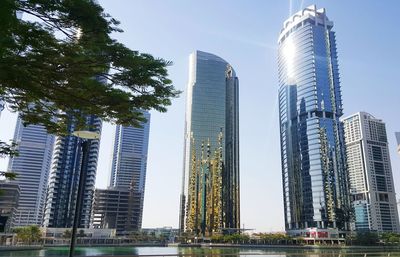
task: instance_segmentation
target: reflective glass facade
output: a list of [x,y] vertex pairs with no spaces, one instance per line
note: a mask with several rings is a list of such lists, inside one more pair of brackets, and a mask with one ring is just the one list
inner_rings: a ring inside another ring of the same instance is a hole
[[18,184],[20,188],[20,194],[18,206],[14,219],[13,226],[17,227],[31,225],[42,225],[44,207],[48,180],[54,143],[54,136],[49,134],[44,126],[40,125],[32,125],[24,126],[22,120],[18,118],[15,130],[14,141],[18,144],[17,148],[19,155],[9,160],[8,170],[18,174],[14,182]]
[[224,59],[209,53],[197,51],[190,55],[189,80],[187,95],[185,137],[185,148],[183,185],[181,197],[180,226],[181,231],[185,230],[196,234],[209,235],[222,232],[226,229],[238,229],[240,225],[239,178],[239,149],[238,80],[232,67]]
[[132,210],[135,214],[135,218],[130,221],[131,225],[129,227],[136,230],[141,228],[144,199],[147,161],[150,123],[150,113],[144,110],[142,115],[146,118],[147,122],[140,123],[142,127],[128,127],[117,125],[115,134],[113,155],[110,182],[110,187],[123,191],[130,192],[140,199],[139,204],[133,205]]
[[343,127],[339,120],[342,115],[342,103],[340,87],[335,35],[332,30],[333,24],[327,17],[324,9],[317,9],[313,5],[293,15],[285,22],[278,41],[279,105],[282,176],[284,201],[285,227],[287,231],[311,228],[336,228],[340,230],[348,230],[351,212],[349,197],[348,179],[345,164]]

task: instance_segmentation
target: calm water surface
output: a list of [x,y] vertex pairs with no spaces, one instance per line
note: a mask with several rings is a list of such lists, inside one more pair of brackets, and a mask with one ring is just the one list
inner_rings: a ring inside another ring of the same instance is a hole
[[[145,255],[149,256],[188,255],[194,256],[217,257],[221,256],[226,257],[250,256],[287,257],[329,257],[338,256],[342,257],[349,256],[353,257],[364,256],[370,257],[375,256],[400,256],[400,252],[394,252],[358,249],[356,250],[339,250],[299,249],[259,249],[237,248],[192,248],[186,247],[182,248],[172,247],[78,247],[75,252],[75,256],[122,256]],[[68,256],[68,247],[52,247],[41,250],[25,251],[8,251],[0,252],[0,256],[15,257],[51,256]]]

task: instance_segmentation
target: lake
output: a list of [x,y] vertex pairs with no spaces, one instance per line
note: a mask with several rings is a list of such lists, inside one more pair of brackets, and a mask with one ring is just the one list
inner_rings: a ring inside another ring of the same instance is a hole
[[[364,257],[379,256],[400,256],[400,251],[390,250],[390,252],[382,249],[377,250],[363,249],[307,249],[273,248],[264,249],[234,248],[225,247],[223,248],[187,247],[124,247],[78,247],[75,252],[75,256],[131,256],[135,255],[154,256],[198,256],[217,257],[221,256],[228,257],[246,256],[291,257],[331,257],[338,256],[342,257],[347,256],[357,257],[360,256]],[[40,250],[20,251],[0,251],[0,256],[9,257],[57,256],[68,256],[68,247],[51,247]]]

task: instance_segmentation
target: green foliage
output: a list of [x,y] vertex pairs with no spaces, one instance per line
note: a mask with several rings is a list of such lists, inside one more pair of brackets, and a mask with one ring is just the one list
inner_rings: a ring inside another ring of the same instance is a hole
[[2,176],[6,178],[6,179],[13,180],[17,177],[17,174],[12,172],[8,172],[0,171],[0,177]]
[[[33,0],[2,0],[0,14],[0,99],[4,100],[9,109],[20,114],[25,124],[43,124],[50,133],[65,134],[68,122],[75,120],[77,130],[84,128],[86,115],[95,115],[105,121],[125,125],[137,126],[145,119],[138,109],[150,110],[154,109],[163,113],[171,103],[171,99],[178,96],[180,92],[173,87],[172,82],[168,77],[167,68],[172,62],[132,50],[110,37],[111,32],[122,32],[118,27],[119,22],[104,12],[103,8],[93,0],[42,1]],[[0,155],[11,155],[4,142],[0,143]],[[30,16],[29,20],[18,19],[16,13]]]
[[258,233],[260,234],[256,234],[264,243],[269,244],[280,244],[286,241],[291,239],[289,236],[283,233]]
[[84,237],[87,235],[83,232],[85,231],[81,229],[81,230],[78,231],[77,237]]
[[17,235],[17,240],[25,244],[29,244],[40,242],[42,235],[40,230],[38,226],[34,225],[29,226],[16,228],[15,227],[14,231]]
[[70,239],[72,235],[72,234],[71,230],[65,230],[62,236],[62,237],[66,239]]
[[379,243],[379,237],[377,233],[373,232],[358,232],[354,235],[351,235],[347,236],[346,241],[347,244],[366,245],[375,245]]
[[[15,142],[10,142],[12,143],[8,144],[4,142],[0,141],[0,158],[6,157],[7,156],[11,157],[18,156],[17,145]],[[1,88],[1,84],[0,86]]]
[[386,244],[394,244],[396,245],[400,244],[400,234],[391,232],[386,232],[388,233],[382,233],[380,236],[381,241]]
[[245,234],[231,234],[229,235],[215,235],[211,236],[211,242],[216,243],[247,243],[250,239],[249,235]]

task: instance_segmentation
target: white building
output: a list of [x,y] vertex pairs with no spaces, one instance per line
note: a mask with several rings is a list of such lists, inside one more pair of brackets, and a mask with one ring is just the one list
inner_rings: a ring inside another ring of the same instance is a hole
[[18,207],[14,218],[13,227],[32,225],[41,225],[46,195],[46,191],[54,143],[54,136],[47,133],[46,128],[40,125],[31,125],[24,127],[21,119],[18,118],[14,136],[14,141],[18,144],[17,148],[19,155],[9,160],[8,171],[16,172],[17,176],[14,182],[18,184],[20,188],[20,194]]
[[389,153],[385,123],[381,120],[374,117],[370,114],[364,112],[360,112],[343,119],[345,135],[347,164],[348,168],[350,184],[350,188],[355,217],[355,229],[359,231],[366,230],[381,232],[400,232],[394,184]]

